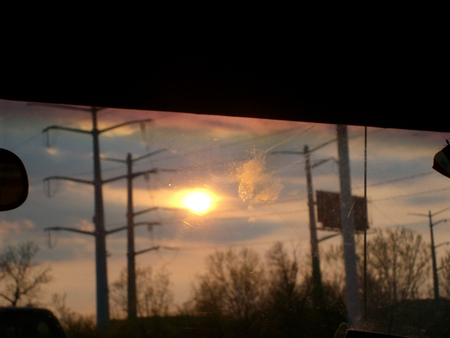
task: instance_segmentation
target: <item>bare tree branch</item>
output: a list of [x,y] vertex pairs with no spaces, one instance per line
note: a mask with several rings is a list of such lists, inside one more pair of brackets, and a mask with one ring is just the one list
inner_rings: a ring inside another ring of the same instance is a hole
[[13,306],[18,305],[26,300],[28,305],[39,298],[42,285],[46,284],[52,281],[52,276],[50,275],[51,267],[42,265],[32,261],[40,248],[33,242],[29,241],[30,242],[22,243],[15,247],[11,246],[7,247],[0,255],[0,297],[6,300]]

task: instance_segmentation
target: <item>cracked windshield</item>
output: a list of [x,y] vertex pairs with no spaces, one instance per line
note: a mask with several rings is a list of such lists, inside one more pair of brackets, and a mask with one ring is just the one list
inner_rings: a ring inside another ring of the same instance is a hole
[[0,307],[37,307],[52,310],[70,337],[94,337],[108,331],[108,337],[145,337],[144,333],[157,337],[331,337],[343,326],[410,337],[448,336],[450,284],[449,179],[433,168],[433,157],[445,147],[448,134],[415,130],[403,130],[171,112],[133,110],[0,100],[0,147],[14,153],[24,162],[29,182],[28,199],[16,209],[0,212]]

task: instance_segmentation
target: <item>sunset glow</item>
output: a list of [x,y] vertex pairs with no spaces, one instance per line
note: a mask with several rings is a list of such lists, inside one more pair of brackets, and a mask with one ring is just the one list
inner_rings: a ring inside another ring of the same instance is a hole
[[193,212],[198,214],[202,214],[207,212],[211,210],[213,203],[213,198],[211,194],[206,191],[200,190],[196,190],[186,194],[182,201],[182,205]]
[[[90,235],[97,236],[95,214],[98,204],[102,205],[105,246],[101,254],[107,256],[107,288],[120,280],[129,263],[128,245],[134,244],[136,255],[135,267],[156,271],[167,271],[170,275],[166,290],[173,301],[168,308],[173,315],[185,304],[194,304],[193,288],[199,288],[200,277],[208,270],[207,262],[211,254],[253,249],[263,261],[274,243],[282,243],[290,254],[292,249],[307,270],[311,252],[310,205],[317,209],[314,199],[317,191],[336,193],[340,191],[339,163],[325,160],[339,158],[336,125],[168,112],[107,108],[98,115],[98,129],[107,131],[99,137],[102,189],[101,203],[96,203],[94,184],[92,120],[83,107],[74,106],[69,110],[58,105],[41,107],[22,102],[0,100],[1,148],[12,150],[22,159],[29,175],[30,191],[27,201],[18,209],[0,213],[0,254],[8,247],[32,240],[39,246],[38,261],[51,268],[53,280],[44,287],[38,303],[54,308],[53,295],[65,296],[69,309],[78,315],[95,317],[97,309],[97,271],[97,242]],[[430,238],[428,219],[410,215],[413,211],[424,214],[447,210],[450,195],[449,181],[431,168],[433,156],[446,145],[447,133],[354,126],[348,126],[348,140],[350,180],[353,196],[362,197],[367,193],[369,226],[372,231],[406,227],[421,235],[425,244]],[[343,236],[328,237],[329,230],[316,218],[316,226],[321,253],[326,254],[343,245]],[[450,222],[434,228],[436,246],[450,242]],[[341,277],[342,267],[324,259],[320,268],[327,281],[337,272]],[[109,302],[111,317],[127,318],[127,307],[110,297]],[[310,202],[304,148],[309,148],[313,197]],[[129,200],[136,218],[134,229],[134,243],[127,230]],[[436,250],[438,262],[447,256],[446,250]],[[132,200],[129,194],[128,168],[132,174]],[[432,275],[428,273],[423,286],[433,285]],[[143,119],[153,121],[145,125],[129,123]],[[6,290],[5,278],[1,280],[1,291]],[[0,306],[8,305],[8,301],[0,297]],[[82,134],[64,130],[81,129]],[[128,154],[133,164],[127,167]],[[359,232],[354,239],[362,240]],[[41,132],[48,129],[48,135]]]

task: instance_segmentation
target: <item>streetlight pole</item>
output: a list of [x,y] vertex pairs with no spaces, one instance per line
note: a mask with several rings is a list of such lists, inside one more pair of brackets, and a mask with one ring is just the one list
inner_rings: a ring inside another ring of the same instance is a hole
[[339,168],[341,199],[341,215],[343,244],[346,278],[346,295],[348,314],[348,318],[351,324],[357,325],[361,317],[361,313],[356,258],[354,232],[355,234],[355,227],[352,209],[351,181],[350,174],[348,140],[347,125],[337,125],[338,146]]

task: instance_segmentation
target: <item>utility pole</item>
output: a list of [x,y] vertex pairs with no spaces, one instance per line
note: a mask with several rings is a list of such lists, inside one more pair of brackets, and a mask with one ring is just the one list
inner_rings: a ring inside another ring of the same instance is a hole
[[163,149],[132,159],[131,153],[128,153],[126,160],[123,160],[111,158],[103,158],[106,160],[124,163],[127,165],[127,174],[108,180],[108,182],[118,180],[123,178],[127,179],[127,302],[128,319],[133,319],[137,318],[137,301],[135,256],[138,254],[159,249],[159,246],[137,252],[135,250],[134,235],[134,228],[136,224],[134,221],[134,217],[145,212],[156,210],[158,207],[151,208],[138,212],[133,212],[133,179],[137,177],[151,173],[156,173],[159,171],[176,171],[172,169],[153,169],[141,172],[133,172],[132,166],[134,162],[147,158],[165,150]]
[[440,299],[439,286],[438,272],[436,254],[436,247],[434,241],[434,234],[433,227],[438,224],[442,222],[446,222],[446,219],[441,220],[433,223],[432,217],[440,213],[450,209],[450,207],[448,207],[432,214],[430,210],[427,214],[412,213],[408,213],[411,215],[415,215],[428,217],[429,223],[430,234],[431,244],[432,269],[433,280],[434,292],[434,298],[437,302]]
[[97,327],[108,327],[110,322],[107,273],[106,242],[105,238],[107,233],[104,222],[104,211],[102,191],[102,187],[103,183],[101,175],[100,156],[99,135],[105,132],[127,125],[134,123],[149,122],[153,120],[147,119],[122,123],[99,131],[97,124],[97,114],[102,108],[93,107],[89,108],[66,106],[62,106],[66,109],[72,109],[90,112],[92,117],[92,130],[87,130],[57,126],[50,126],[44,129],[42,133],[48,133],[51,129],[56,129],[92,135],[93,139],[93,153],[94,181],[89,181],[60,176],[55,176],[44,179],[46,181],[53,179],[68,180],[81,183],[93,184],[94,188],[94,194],[95,212],[93,220],[95,226],[94,237],[95,235],[96,277],[97,311]]
[[356,262],[355,241],[354,237],[355,229],[354,218],[352,210],[353,204],[351,192],[350,170],[349,161],[347,125],[337,125],[337,135],[339,163],[340,188],[341,192],[341,215],[345,269],[346,275],[346,299],[349,324],[357,324],[360,319],[361,315],[359,291]]
[[309,215],[310,241],[311,246],[312,268],[313,290],[313,299],[315,308],[321,308],[323,305],[323,289],[320,266],[319,248],[318,243],[322,240],[318,240],[314,205],[312,180],[312,176],[311,172],[313,168],[318,166],[330,160],[334,160],[334,158],[330,158],[316,162],[311,165],[310,158],[310,153],[315,151],[331,143],[337,141],[334,139],[318,146],[311,150],[305,144],[303,152],[289,151],[274,151],[273,154],[277,153],[282,154],[304,154],[307,189],[307,195]]

